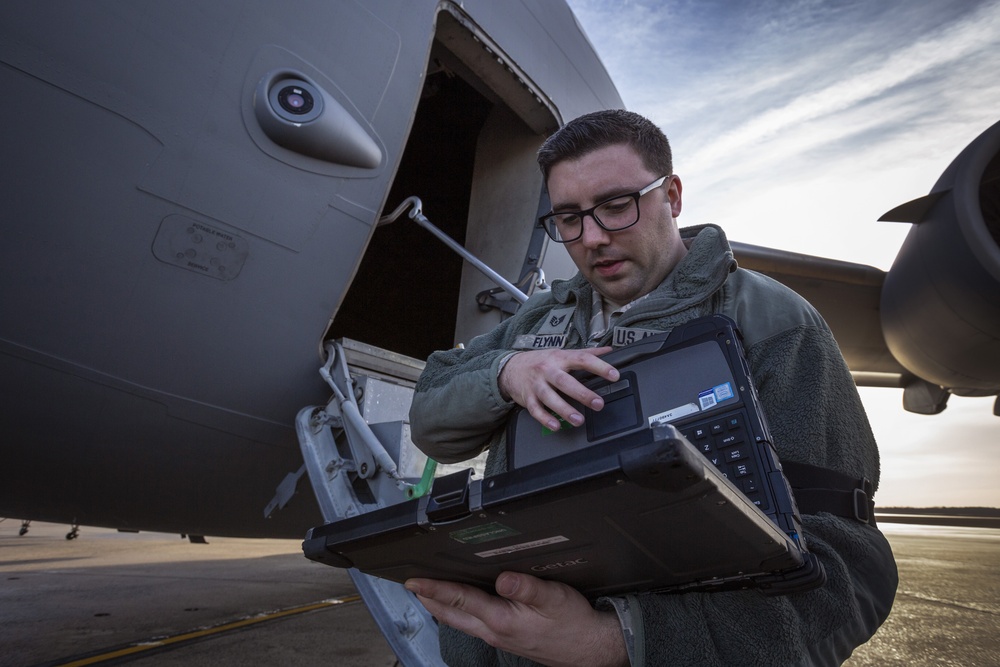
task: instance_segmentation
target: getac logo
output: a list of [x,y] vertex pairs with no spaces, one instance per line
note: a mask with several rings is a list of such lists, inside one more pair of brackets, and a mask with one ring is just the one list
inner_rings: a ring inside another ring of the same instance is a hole
[[577,565],[585,564],[589,562],[586,558],[579,558],[581,559],[563,561],[542,565],[537,565],[530,568],[533,571],[540,572],[576,566]]

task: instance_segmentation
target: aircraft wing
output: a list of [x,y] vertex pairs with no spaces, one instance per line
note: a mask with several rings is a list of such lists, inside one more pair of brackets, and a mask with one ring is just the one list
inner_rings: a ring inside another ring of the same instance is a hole
[[[898,206],[881,217],[882,221],[908,222],[913,225],[888,273],[872,267],[733,242],[735,255],[742,266],[770,275],[798,292],[818,308],[831,327],[858,384],[904,387],[904,408],[914,412],[933,415],[944,410],[949,395],[990,396],[1000,393],[1000,123],[996,123],[971,142],[943,173],[928,195]],[[994,405],[994,414],[1000,415],[1000,398]]]
[[886,272],[870,266],[732,241],[734,254],[740,266],[772,277],[800,294],[819,310],[830,326],[858,383],[865,386],[899,386],[913,376],[891,354],[883,337],[880,319],[880,298]]

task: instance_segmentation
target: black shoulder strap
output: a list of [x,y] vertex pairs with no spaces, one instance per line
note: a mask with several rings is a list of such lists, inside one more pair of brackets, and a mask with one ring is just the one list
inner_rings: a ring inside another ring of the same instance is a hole
[[828,512],[835,515],[853,519],[872,526],[876,526],[873,500],[874,488],[869,478],[852,478],[847,475],[827,468],[795,462],[783,461],[782,468],[791,486],[800,514],[814,514],[818,512]]

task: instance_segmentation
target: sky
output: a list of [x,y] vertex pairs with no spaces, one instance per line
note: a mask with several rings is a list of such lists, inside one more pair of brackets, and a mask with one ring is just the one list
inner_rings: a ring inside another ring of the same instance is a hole
[[[876,221],[893,207],[927,194],[942,172],[968,143],[1000,119],[1000,0],[761,0],[743,3],[726,0],[568,0],[618,88],[626,107],[651,118],[671,139],[675,170],[685,186],[681,224],[718,223],[733,240],[870,265],[887,271],[911,225]],[[1000,506],[1000,417],[992,416],[993,398],[952,397],[942,415],[916,415],[903,411],[901,389],[860,388],[880,448],[882,467],[878,506]]]

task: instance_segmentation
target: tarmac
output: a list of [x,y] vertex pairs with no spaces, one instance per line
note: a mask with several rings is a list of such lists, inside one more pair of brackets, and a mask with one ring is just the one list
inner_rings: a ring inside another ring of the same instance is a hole
[[0,666],[114,664],[133,661],[148,667],[175,665],[266,665],[335,664],[339,666],[393,666],[397,660],[361,601],[345,571],[308,561],[302,554],[299,540],[269,540],[208,537],[207,544],[194,544],[176,535],[153,533],[121,533],[109,529],[81,527],[78,538],[67,541],[68,526],[32,523],[25,535],[19,536],[21,521],[8,520],[0,524]]
[[[19,535],[20,520],[0,521],[0,665],[7,667],[138,663],[144,667],[191,666],[334,664],[340,666],[393,666],[397,662],[345,572],[304,559],[298,540],[261,540],[208,537],[208,544],[194,544],[176,535],[120,533],[109,529],[81,527],[78,538],[67,541],[68,526],[33,523],[25,535]],[[1000,529],[882,524],[896,555],[901,581],[893,611],[879,632],[846,663],[849,667],[948,665],[1000,665]]]

